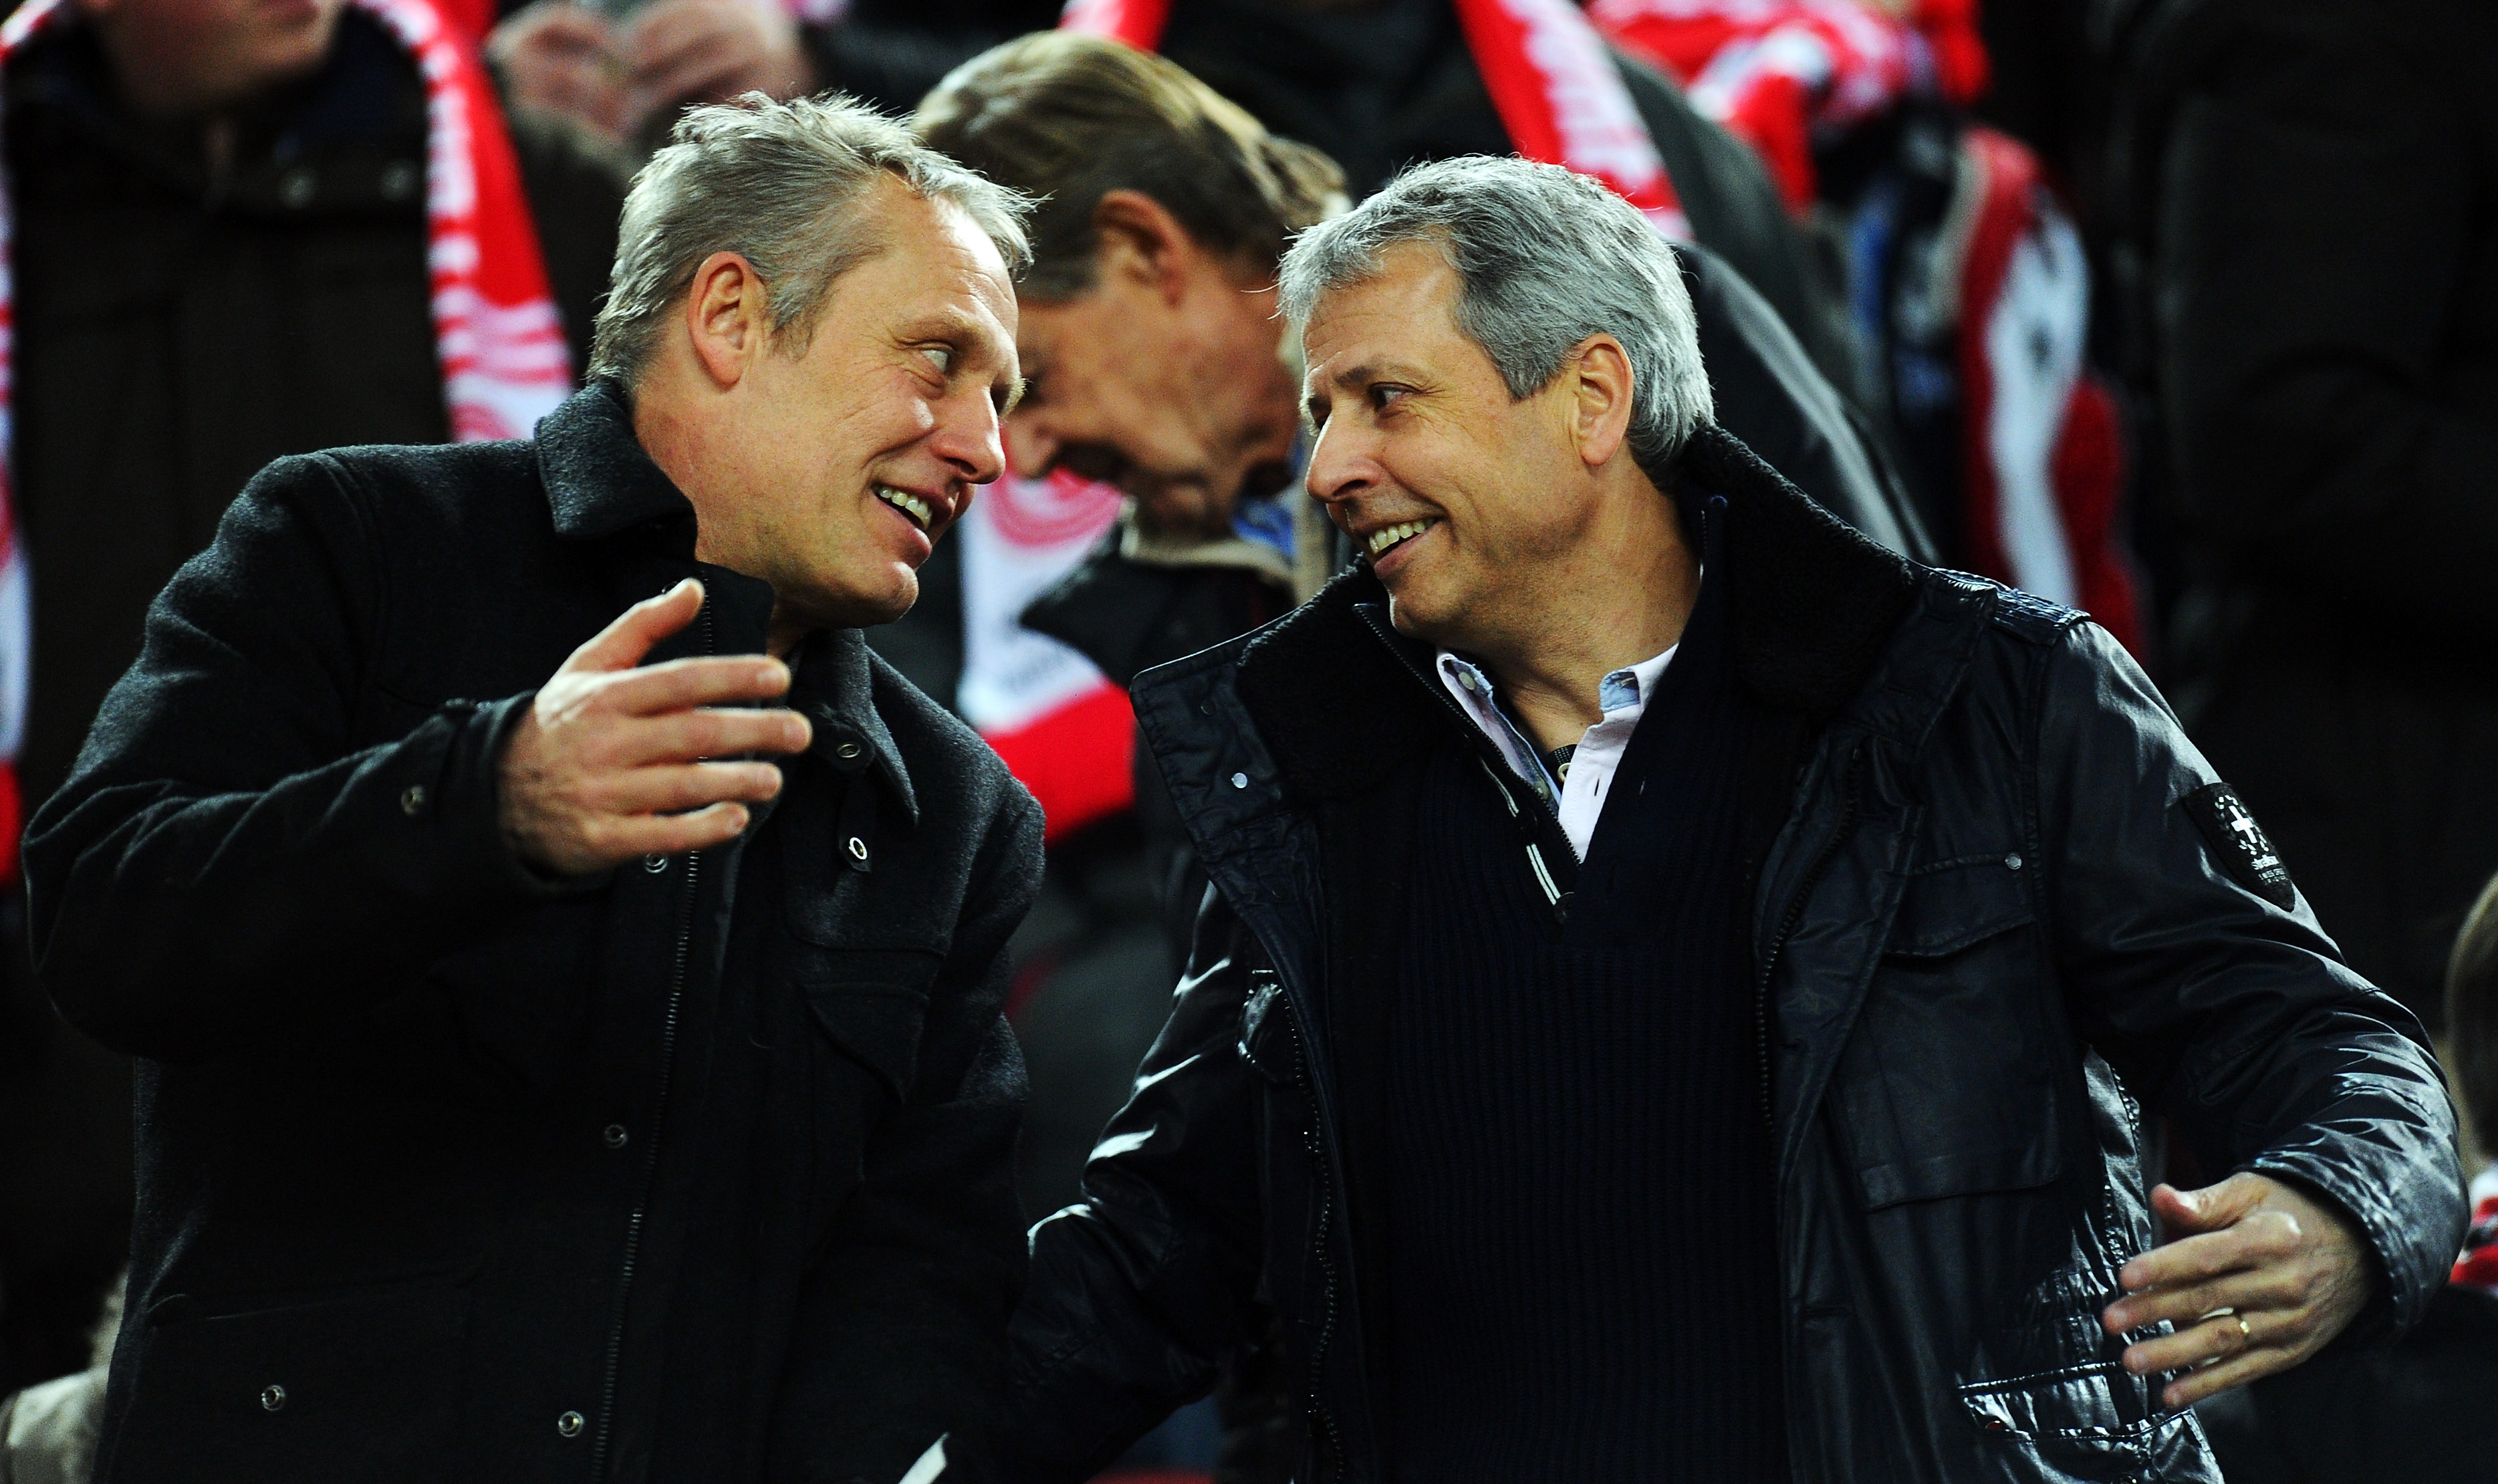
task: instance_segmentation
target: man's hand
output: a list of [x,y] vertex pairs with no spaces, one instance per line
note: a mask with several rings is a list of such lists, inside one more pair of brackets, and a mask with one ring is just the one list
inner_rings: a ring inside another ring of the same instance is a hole
[[570,0],[541,0],[498,24],[487,40],[486,51],[499,72],[512,107],[569,118],[614,143],[626,139],[636,123],[615,27],[606,17]]
[[687,659],[637,668],[649,649],[694,619],[705,597],[700,583],[689,579],[656,598],[636,604],[574,653],[538,693],[531,710],[513,732],[501,761],[499,821],[504,837],[523,860],[559,875],[588,875],[650,854],[673,855],[733,839],[748,825],[748,803],[771,799],[782,787],[780,768],[769,761],[706,761],[744,754],[803,752],[812,738],[807,719],[787,709],[707,709],[720,703],[774,699],[787,692],[791,675],[782,661],[760,656]]
[[2129,1346],[2122,1363],[2133,1374],[2184,1371],[2162,1391],[2162,1403],[2173,1409],[2300,1364],[2327,1344],[2356,1317],[2370,1298],[2374,1280],[2368,1248],[2348,1218],[2287,1183],[2243,1172],[2216,1185],[2183,1193],[2164,1183],[2153,1191],[2153,1209],[2171,1230],[2189,1234],[2133,1259],[2119,1273],[2127,1297],[2106,1307],[2101,1319],[2114,1336],[2169,1320],[2175,1332]]
[[727,100],[753,89],[784,101],[815,90],[815,69],[802,44],[798,26],[780,0],[657,0],[634,16],[621,42],[643,115],[686,103]]

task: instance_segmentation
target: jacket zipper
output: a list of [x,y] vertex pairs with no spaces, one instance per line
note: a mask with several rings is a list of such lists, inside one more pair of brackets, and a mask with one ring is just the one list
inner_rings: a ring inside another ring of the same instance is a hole
[[1770,982],[1785,943],[1798,926],[1811,889],[1841,849],[1853,826],[1857,814],[1862,743],[1848,755],[1841,810],[1838,824],[1815,856],[1789,899],[1755,978],[1755,1032],[1760,1108],[1764,1122],[1772,1133],[1774,1159],[1776,1127],[1772,1084],[1772,1054],[1770,1047]]
[[1327,1458],[1322,1468],[1342,1480],[1346,1457],[1339,1426],[1323,1400],[1323,1367],[1338,1322],[1339,1285],[1331,1249],[1333,1215],[1333,1183],[1317,1117],[1315,1094],[1306,1048],[1297,1019],[1294,1028],[1297,1086],[1311,1095],[1311,1114],[1303,1135],[1320,1193],[1315,1238],[1316,1259],[1322,1280],[1322,1313],[1320,1329],[1311,1350],[1308,1409],[1325,1442]]
[[[657,1179],[660,1135],[671,1089],[684,993],[689,973],[691,938],[698,906],[702,852],[688,852],[682,890],[684,905],[680,913],[663,1018],[659,1060],[639,1191],[629,1215],[612,1324],[604,1359],[597,1425],[592,1444],[592,1479],[606,1478],[629,1298],[637,1269],[639,1247]],[[704,656],[716,651],[711,606],[707,602],[701,613]]]

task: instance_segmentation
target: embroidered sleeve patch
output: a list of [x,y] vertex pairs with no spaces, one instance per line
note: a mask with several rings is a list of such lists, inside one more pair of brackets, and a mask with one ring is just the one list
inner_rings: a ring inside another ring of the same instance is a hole
[[2250,890],[2287,911],[2295,905],[2295,887],[2277,852],[2249,810],[2226,784],[2215,782],[2185,796],[2181,802],[2230,877]]

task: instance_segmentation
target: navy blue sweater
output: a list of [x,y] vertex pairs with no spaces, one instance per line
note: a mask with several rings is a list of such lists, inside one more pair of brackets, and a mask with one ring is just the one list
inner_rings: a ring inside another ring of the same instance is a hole
[[1772,1178],[1746,961],[1735,790],[1745,729],[1717,592],[1708,592],[1632,738],[1582,868],[1524,788],[1509,788],[1568,899],[1556,913],[1474,738],[1458,734],[1433,764],[1421,823],[1387,1067],[1393,1449],[1398,1478],[1439,1484],[1565,1478],[1761,1484],[1783,1475]]

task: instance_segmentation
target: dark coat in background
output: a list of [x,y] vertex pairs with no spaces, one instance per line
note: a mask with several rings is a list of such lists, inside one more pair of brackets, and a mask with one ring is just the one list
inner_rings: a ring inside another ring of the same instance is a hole
[[[2352,1340],[2398,1333],[2442,1285],[2464,1222],[2450,1105],[2413,1017],[2344,967],[2305,904],[2236,858],[2194,811],[2215,782],[2138,668],[2082,617],[1981,581],[1916,566],[1846,531],[1713,428],[1683,456],[1687,494],[1724,496],[1736,661],[1759,716],[1741,799],[1748,923],[1776,1163],[1788,1450],[1797,1481],[2218,1479],[2191,1418],[2162,1412],[2098,1322],[2123,1262],[2155,1242],[2143,1186],[2141,1102],[2164,1113],[2209,1170],[2257,1169],[2316,1190],[2357,1222],[2386,1282]],[[1278,625],[1139,680],[1137,716],[1214,886],[1174,1014],[1085,1176],[1086,1201],[1036,1228],[1033,1279],[1014,1326],[1005,1470],[1014,1480],[1079,1481],[1171,1406],[1204,1391],[1226,1356],[1281,1312],[1316,1481],[1393,1479],[1395,1441],[1377,1428],[1384,1286],[1395,1280],[1381,1212],[1382,1059],[1423,778],[1436,754],[1480,740],[1388,621],[1376,578],[1355,570]]]
[[2155,511],[2186,540],[2186,591],[2174,610],[2172,652],[2180,709],[2197,741],[2256,810],[2354,966],[2436,1025],[2446,956],[2465,911],[2498,861],[2498,98],[2487,66],[2498,50],[2498,9],[2469,0],[2165,0],[2134,9],[2120,116],[2136,378],[2150,395]]
[[496,827],[496,757],[540,682],[626,605],[697,574],[710,591],[703,617],[653,656],[760,652],[772,595],[762,583],[694,562],[692,508],[635,444],[623,397],[601,384],[548,418],[538,442],[350,450],[280,462],[259,477],[152,611],[144,657],[112,693],[75,775],[36,818],[27,852],[40,969],[74,1023],[141,1060],[139,1211],[100,1479],[893,1480],[943,1434],[967,1478],[1024,1251],[1009,1168],[1022,1068],[1003,1017],[1006,945],[1039,878],[1040,811],[977,737],[867,653],[855,629],[817,635],[794,658],[792,704],[815,723],[812,750],[784,763],[785,790],[740,842],[558,887],[519,865]]
[[[138,655],[145,608],[181,564],[208,544],[226,507],[256,470],[279,456],[344,444],[435,442],[449,436],[429,301],[423,93],[412,64],[368,16],[347,14],[326,70],[238,119],[231,168],[212,178],[200,125],[147,122],[129,112],[85,23],[65,24],[12,59],[6,80],[5,138],[14,215],[14,454],[10,489],[32,568],[32,694],[19,774],[29,811],[65,777],[105,692]],[[130,1217],[130,1079],[126,1064],[60,1029],[25,973],[18,896],[0,900],[0,1390],[79,1367],[97,1301],[120,1264]],[[522,177],[577,366],[612,256],[624,181],[611,166],[526,120],[514,124]]]

